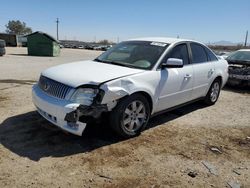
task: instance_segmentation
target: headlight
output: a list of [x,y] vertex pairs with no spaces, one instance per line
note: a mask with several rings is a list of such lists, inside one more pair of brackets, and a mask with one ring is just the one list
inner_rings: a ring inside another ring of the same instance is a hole
[[78,103],[89,106],[93,103],[94,96],[95,98],[98,92],[98,89],[88,88],[80,88],[76,90],[72,96],[70,100],[73,102]]

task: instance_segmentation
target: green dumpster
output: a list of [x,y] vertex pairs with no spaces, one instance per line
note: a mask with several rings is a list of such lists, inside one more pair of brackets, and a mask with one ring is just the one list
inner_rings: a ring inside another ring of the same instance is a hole
[[31,34],[27,35],[27,39],[28,55],[35,56],[59,56],[60,54],[60,46],[58,41],[51,36],[45,33],[37,31]]

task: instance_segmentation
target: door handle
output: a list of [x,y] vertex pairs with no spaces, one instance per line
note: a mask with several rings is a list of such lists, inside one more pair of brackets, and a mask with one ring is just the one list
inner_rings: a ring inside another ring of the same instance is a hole
[[187,74],[183,77],[187,79],[192,77],[192,75],[191,74]]

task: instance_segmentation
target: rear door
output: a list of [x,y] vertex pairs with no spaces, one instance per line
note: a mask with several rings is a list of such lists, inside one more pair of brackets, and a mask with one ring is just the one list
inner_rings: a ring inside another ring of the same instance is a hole
[[196,99],[205,96],[214,78],[214,73],[215,69],[213,61],[211,61],[207,53],[206,48],[206,47],[198,43],[192,42],[191,44],[190,42],[191,57],[191,61],[193,65],[194,75],[194,84],[192,94],[192,99]]
[[164,110],[175,106],[186,102],[190,101],[191,97],[192,90],[193,84],[193,68],[189,58],[188,48],[186,43],[181,43],[183,44],[179,44],[172,49],[166,56],[162,62],[166,62],[168,58],[175,58],[182,59],[184,64],[185,65],[181,68],[169,68],[161,69],[160,71],[161,77],[160,82],[158,88],[159,97],[156,109],[156,112]]

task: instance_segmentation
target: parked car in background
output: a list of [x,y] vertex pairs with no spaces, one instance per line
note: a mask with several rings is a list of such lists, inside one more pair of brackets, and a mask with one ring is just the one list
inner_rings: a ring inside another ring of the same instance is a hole
[[102,50],[102,47],[104,46],[98,45],[97,45],[93,47],[93,50]]
[[79,45],[78,48],[79,49],[83,49],[86,48],[82,45]]
[[224,59],[225,59],[233,52],[223,52],[220,56]]
[[102,46],[101,50],[106,51],[112,47],[112,45],[106,45]]
[[97,50],[106,51],[112,47],[112,45],[97,45],[93,47],[93,50]]
[[126,138],[132,137],[137,135],[147,126],[149,118],[154,115],[176,108],[197,100],[203,100],[206,104],[211,105],[215,104],[219,96],[221,89],[227,81],[228,75],[228,65],[226,60],[218,59],[214,53],[207,47],[203,44],[192,40],[177,39],[171,38],[145,38],[129,40],[118,44],[101,55],[94,60],[90,61],[83,61],[56,66],[48,69],[42,72],[38,84],[33,86],[33,101],[38,111],[43,117],[64,130],[77,135],[81,135],[88,122],[99,118],[103,115],[109,115],[112,129],[119,135]]
[[229,76],[228,83],[229,85],[233,85],[250,86],[250,49],[242,49],[233,53],[226,58],[227,62],[228,60],[229,68]]
[[70,45],[68,44],[64,44],[65,49],[66,48],[70,48]]
[[224,59],[225,59],[233,52],[222,51],[218,51],[220,52],[216,52],[214,53],[218,56],[217,57]]
[[1,56],[5,55],[6,51],[5,49],[6,45],[5,41],[0,39],[0,56]]
[[95,45],[87,44],[85,47],[85,49],[92,50],[95,48]]

